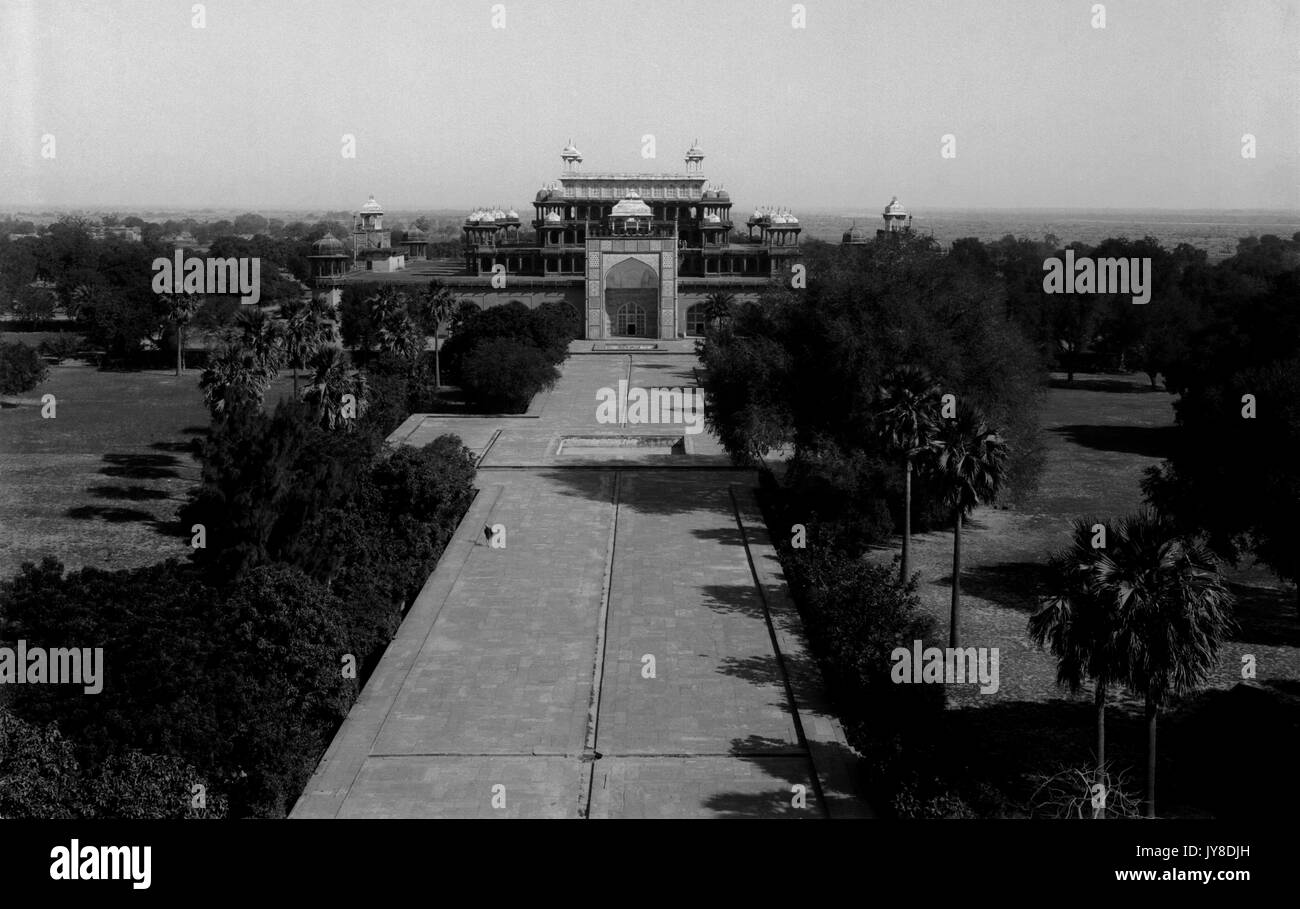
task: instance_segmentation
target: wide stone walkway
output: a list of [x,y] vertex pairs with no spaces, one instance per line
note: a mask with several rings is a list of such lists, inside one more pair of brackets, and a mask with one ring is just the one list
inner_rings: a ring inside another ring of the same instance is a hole
[[[593,353],[590,342],[577,342],[559,384],[524,416],[480,417],[413,416],[393,438],[417,446],[454,431],[480,459],[477,499],[294,808],[293,817],[555,817],[862,816],[870,814],[853,793],[848,748],[824,701],[820,681],[753,498],[754,473],[734,469],[711,434],[687,435],[675,454],[660,450],[577,454],[561,445],[566,436],[684,436],[681,425],[602,425],[596,421],[596,390],[625,378],[633,386],[695,386],[695,356],[679,352]],[[504,548],[487,545],[482,528],[504,525]]]

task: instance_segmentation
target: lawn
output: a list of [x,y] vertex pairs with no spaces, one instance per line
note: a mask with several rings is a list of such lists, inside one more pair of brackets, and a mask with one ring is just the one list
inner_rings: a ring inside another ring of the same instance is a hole
[[[1139,483],[1144,469],[1159,462],[1173,424],[1172,395],[1148,388],[1145,377],[1125,378],[1079,375],[1072,389],[1057,378],[1043,399],[1042,420],[1048,455],[1038,491],[1012,508],[981,508],[974,514],[963,537],[962,605],[962,645],[1000,649],[1000,687],[996,694],[980,695],[977,686],[947,686],[946,740],[963,742],[951,773],[976,785],[983,780],[1001,785],[1059,762],[1086,763],[1094,743],[1090,688],[1075,698],[1055,686],[1056,660],[1034,648],[1026,634],[1026,621],[1036,606],[1036,586],[1048,553],[1068,543],[1071,523],[1078,516],[1115,516],[1142,505]],[[1175,704],[1162,725],[1161,775],[1167,784],[1158,803],[1162,814],[1200,815],[1210,810],[1194,794],[1195,754],[1202,745],[1195,731],[1207,705],[1224,703],[1222,692],[1241,681],[1242,656],[1254,655],[1259,682],[1294,695],[1300,687],[1300,628],[1293,589],[1260,566],[1243,565],[1228,572],[1238,599],[1239,633],[1225,646],[1207,692]],[[920,572],[919,593],[926,611],[935,617],[941,646],[946,645],[950,601],[952,533],[935,531],[913,538],[914,568]],[[1140,703],[1119,692],[1120,703],[1108,720],[1108,756],[1134,768],[1131,778],[1139,793],[1143,778],[1145,739]],[[1281,730],[1259,730],[1262,744]],[[882,561],[893,557],[897,547],[877,553]]]
[[[52,367],[46,381],[21,397],[30,401],[52,393],[58,403],[54,419],[42,419],[40,406],[0,407],[0,575],[8,578],[24,563],[53,554],[68,567],[126,568],[146,565],[173,555],[182,557],[188,552],[189,532],[177,524],[176,511],[198,479],[200,468],[190,452],[191,443],[207,431],[209,417],[197,385],[199,372],[192,370],[180,378],[167,371],[110,372],[79,365]],[[271,402],[291,392],[288,372],[277,380],[267,398]]]

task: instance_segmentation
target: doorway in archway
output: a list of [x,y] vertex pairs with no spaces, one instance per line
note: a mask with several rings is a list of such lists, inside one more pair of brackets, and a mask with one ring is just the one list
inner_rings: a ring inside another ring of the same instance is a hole
[[627,259],[614,266],[606,275],[605,290],[605,301],[611,336],[621,337],[658,338],[658,321],[659,277],[655,270],[641,260]]

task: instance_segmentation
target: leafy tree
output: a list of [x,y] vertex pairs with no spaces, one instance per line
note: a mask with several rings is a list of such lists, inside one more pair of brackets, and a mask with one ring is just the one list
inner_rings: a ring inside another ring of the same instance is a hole
[[375,460],[350,503],[323,516],[318,551],[323,556],[314,569],[346,605],[350,640],[359,658],[377,659],[399,624],[404,608],[412,602],[428,578],[473,497],[474,459],[456,436],[442,436],[420,449],[400,445],[388,457]]
[[0,704],[0,819],[35,819],[46,820],[74,818],[79,816],[78,794],[78,763],[72,746],[60,733],[54,723],[34,724],[24,721]]
[[877,415],[879,430],[892,450],[898,453],[904,462],[905,476],[904,514],[900,579],[905,582],[910,575],[910,558],[912,475],[916,458],[930,450],[938,418],[937,407],[940,389],[924,370],[903,366],[886,375],[878,393]]
[[254,213],[244,213],[235,218],[233,224],[233,231],[238,234],[257,234],[266,232],[269,222],[265,217]]
[[0,394],[11,395],[21,394],[32,389],[45,380],[48,375],[48,369],[36,349],[19,342],[0,342]]
[[219,668],[221,699],[217,706],[224,728],[233,732],[228,767],[232,805],[239,816],[283,817],[287,814],[356,696],[356,680],[342,676],[342,659],[349,651],[342,603],[324,587],[289,565],[264,565],[243,574],[223,604],[216,636],[222,642],[224,658]]
[[1286,580],[1300,583],[1300,525],[1293,519],[1300,506],[1300,357],[1300,311],[1294,302],[1300,294],[1300,242],[1279,241],[1266,249],[1252,245],[1208,274],[1199,274],[1202,305],[1196,325],[1186,336],[1165,368],[1166,388],[1179,396],[1174,406],[1177,426],[1169,460],[1149,472],[1142,486],[1149,501],[1189,533],[1201,532],[1216,553],[1232,562],[1251,554]]
[[[810,478],[814,465],[854,468],[824,482],[843,483],[842,497],[885,493],[895,514],[903,512],[905,477],[875,427],[877,392],[885,373],[904,365],[945,377],[944,390],[981,409],[1004,432],[1010,451],[1004,479],[1013,496],[1032,489],[1043,460],[1037,417],[1043,376],[1039,360],[1015,323],[1005,318],[998,278],[973,271],[945,254],[927,237],[907,236],[859,247],[809,248],[809,286],[802,294],[776,287],[766,291],[757,306],[737,312],[732,333],[711,330],[701,346],[709,424],[733,458],[746,459],[773,448],[789,446],[791,470]],[[913,522],[926,527],[951,513],[927,481],[913,477]]]
[[216,593],[192,568],[174,560],[138,569],[111,571],[89,568],[66,573],[56,559],[46,557],[39,566],[26,562],[16,576],[0,585],[0,639],[10,645],[21,639],[36,647],[102,647],[101,691],[90,697],[77,685],[15,685],[7,695],[9,707],[29,722],[43,724],[57,721],[61,732],[73,741],[84,766],[95,767],[111,752],[134,747],[151,753],[183,755],[197,765],[209,766],[224,741],[210,706]]
[[[110,755],[95,771],[82,776],[82,797],[88,817],[139,820],[209,818],[224,818],[228,809],[228,799],[199,770],[180,757],[146,754],[134,749]],[[203,807],[195,806],[195,785],[203,786]]]
[[554,385],[560,374],[544,353],[529,343],[521,343],[509,338],[499,337],[481,340],[466,354],[460,368],[461,384],[469,398],[482,409],[489,412],[498,410],[512,412],[523,411],[535,394]]
[[552,362],[558,364],[567,359],[569,344],[582,334],[581,318],[575,307],[565,301],[548,301],[531,310],[531,335],[536,346],[545,353]]
[[26,285],[18,290],[14,305],[14,312],[17,318],[24,320],[39,321],[51,319],[55,315],[56,305],[56,298],[48,289],[36,286]]
[[954,531],[952,590],[950,618],[950,647],[960,647],[960,591],[962,519],[977,505],[992,501],[1002,484],[1008,447],[998,434],[986,424],[982,413],[962,401],[958,406],[955,418],[942,421],[935,436],[935,447],[930,466],[942,499],[951,511]]
[[202,483],[179,513],[183,525],[204,524],[208,546],[195,551],[195,558],[218,578],[232,578],[248,568],[276,560],[307,567],[319,547],[312,528],[323,512],[346,503],[378,447],[374,440],[359,434],[335,435],[323,428],[314,409],[296,402],[282,401],[271,416],[251,407],[234,411],[229,419],[217,424],[201,445]]

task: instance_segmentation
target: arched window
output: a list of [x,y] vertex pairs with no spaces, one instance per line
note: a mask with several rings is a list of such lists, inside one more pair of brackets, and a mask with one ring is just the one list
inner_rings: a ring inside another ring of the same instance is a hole
[[647,317],[645,308],[639,303],[628,302],[618,306],[613,322],[612,330],[615,335],[623,335],[637,337],[647,337]]

